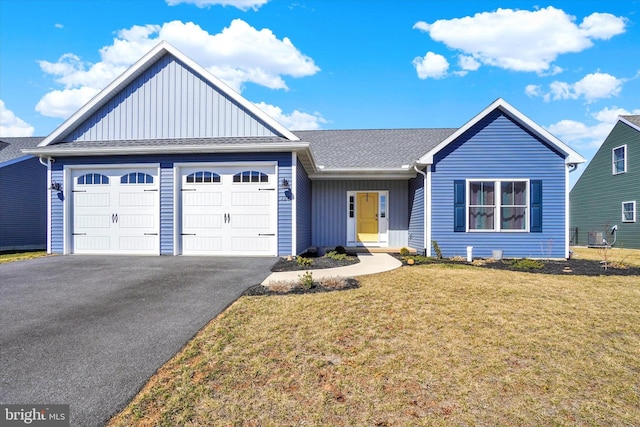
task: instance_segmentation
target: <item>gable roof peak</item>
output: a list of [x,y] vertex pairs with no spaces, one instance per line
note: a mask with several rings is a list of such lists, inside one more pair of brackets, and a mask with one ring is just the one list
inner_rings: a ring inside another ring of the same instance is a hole
[[227,96],[266,124],[283,137],[292,141],[299,141],[298,137],[270,116],[256,105],[245,98],[202,66],[197,63],[165,40],[161,41],[124,72],[103,89],[88,102],[73,114],[40,143],[39,146],[47,146],[53,143],[59,142],[77,126],[109,101],[112,96],[117,93],[142,74],[161,58],[167,54],[171,55],[191,69]]
[[538,136],[557,149],[565,155],[565,164],[577,164],[584,163],[586,160],[578,153],[542,127],[530,119],[502,98],[498,98],[455,132],[419,159],[417,163],[422,164],[432,164],[435,155],[495,110],[498,109],[508,116],[516,122]]

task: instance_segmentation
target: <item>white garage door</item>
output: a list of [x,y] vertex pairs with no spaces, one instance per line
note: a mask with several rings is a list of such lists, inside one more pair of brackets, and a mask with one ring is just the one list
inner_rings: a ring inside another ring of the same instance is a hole
[[277,198],[275,166],[256,165],[239,167],[207,165],[195,167],[182,167],[181,172],[181,237],[182,253],[188,255],[277,255],[276,231],[277,227]]
[[80,254],[159,254],[159,198],[157,169],[147,168],[130,168],[128,169],[74,169],[70,175],[73,183],[72,196],[72,221],[71,230],[72,252]]

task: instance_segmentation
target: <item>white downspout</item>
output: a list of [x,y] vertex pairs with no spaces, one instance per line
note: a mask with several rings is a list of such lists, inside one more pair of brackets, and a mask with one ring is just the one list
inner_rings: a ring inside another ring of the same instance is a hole
[[47,184],[46,188],[47,196],[47,232],[46,237],[47,241],[46,244],[47,250],[47,254],[51,254],[51,192],[48,186],[52,184],[51,183],[51,168],[52,158],[48,157],[46,163],[43,162],[43,158],[39,158],[39,162],[43,165],[47,167]]
[[429,244],[430,238],[431,233],[430,226],[428,219],[428,215],[430,212],[430,197],[427,197],[427,189],[429,182],[428,183],[430,176],[418,168],[416,164],[414,166],[415,171],[423,176],[423,231],[424,229],[423,238],[423,255],[427,256],[431,256],[431,249]]
[[565,181],[565,207],[566,205],[565,214],[565,257],[567,260],[570,256],[570,196],[570,190],[569,188],[570,184],[570,180],[569,176],[571,172],[577,171],[578,164],[566,164]]

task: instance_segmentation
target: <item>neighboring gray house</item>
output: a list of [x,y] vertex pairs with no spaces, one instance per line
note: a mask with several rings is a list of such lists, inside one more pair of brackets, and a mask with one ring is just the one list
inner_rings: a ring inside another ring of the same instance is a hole
[[[631,115],[627,116],[619,116],[615,125],[571,191],[570,195],[571,213],[572,244],[596,246],[609,245],[614,242],[616,247],[640,249],[640,219],[638,213],[640,206],[640,115]],[[615,236],[611,232],[616,227]]]
[[0,137],[0,251],[46,249],[47,188],[47,167],[43,166],[37,157],[24,154],[21,150],[35,147],[45,138],[41,137]]
[[501,249],[506,257],[543,257],[564,258],[568,256],[568,175],[584,158],[500,98],[459,128],[331,131],[290,131],[166,42],[162,42],[49,135],[37,148],[28,151],[49,163],[52,183],[61,186],[49,207],[49,252],[57,253],[188,255],[282,255],[302,253],[310,247],[365,247],[392,248],[411,247],[430,256],[435,239],[445,256],[464,255],[468,246],[473,246],[475,256],[491,256],[492,250]]

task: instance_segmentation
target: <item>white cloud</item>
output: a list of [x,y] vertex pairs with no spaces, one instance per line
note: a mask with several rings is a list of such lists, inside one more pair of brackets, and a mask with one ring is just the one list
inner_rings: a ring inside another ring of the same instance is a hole
[[536,85],[530,84],[525,87],[525,93],[530,97],[537,96],[541,96],[541,87],[540,85]]
[[428,51],[424,57],[416,57],[412,62],[417,72],[419,78],[422,79],[433,78],[438,79],[446,76],[449,64],[445,57],[439,54],[436,54]]
[[473,56],[461,55],[459,57],[459,63],[460,67],[464,70],[470,71],[474,71],[478,69],[481,65],[481,63],[476,60]]
[[174,6],[183,3],[188,4],[192,4],[200,8],[209,7],[215,5],[228,6],[232,6],[244,11],[251,9],[256,11],[270,0],[166,0],[166,3],[170,6]]
[[36,105],[35,110],[45,116],[61,118],[67,118],[99,92],[99,89],[83,86],[85,87],[61,90],[55,90],[44,95]]
[[617,121],[618,115],[636,115],[640,114],[640,109],[628,110],[616,107],[608,108],[608,107],[591,114],[591,117],[596,120],[596,123],[589,125],[582,122],[571,120],[562,120],[547,127],[548,130],[562,140],[578,149],[588,150],[589,153],[594,153],[606,138]]
[[540,85],[529,85],[525,88],[525,92],[529,97],[538,96],[543,97],[545,101],[554,100],[579,99],[583,98],[588,104],[598,100],[610,98],[620,95],[625,79],[619,79],[609,74],[597,72],[588,74],[578,81],[574,83],[555,81],[549,84],[549,91],[544,91]]
[[64,28],[64,25],[59,23],[58,23],[54,24],[54,26],[55,28],[60,29]]
[[290,114],[284,114],[281,108],[262,102],[254,104],[257,106],[285,127],[294,130],[315,130],[320,129],[322,124],[327,123],[327,122],[318,112],[311,114],[302,112],[295,110]]
[[625,19],[604,13],[595,13],[584,18],[580,24],[576,26],[575,17],[550,6],[536,11],[499,9],[493,12],[485,12],[466,17],[447,20],[438,20],[430,24],[423,21],[417,22],[412,28],[428,33],[432,39],[444,43],[450,48],[471,56],[480,63],[511,70],[542,73],[552,69],[552,64],[560,54],[579,52],[593,46],[593,39],[607,39],[625,31]]
[[85,63],[76,55],[68,53],[60,57],[57,62],[39,61],[42,71],[55,77],[55,81],[64,88],[49,92],[38,103],[37,111],[48,116],[66,118],[139,59],[161,40],[166,40],[239,92],[244,84],[250,82],[273,89],[289,89],[283,77],[288,76],[296,78],[313,75],[319,71],[313,59],[301,53],[287,37],[280,39],[269,29],[258,30],[240,19],[235,19],[219,33],[211,34],[192,22],[173,21],[158,25],[135,26],[117,31],[113,44],[100,48],[101,61],[94,64]]
[[34,127],[30,125],[18,117],[10,110],[6,108],[4,101],[0,99],[0,136],[7,137],[26,137],[34,135]]

